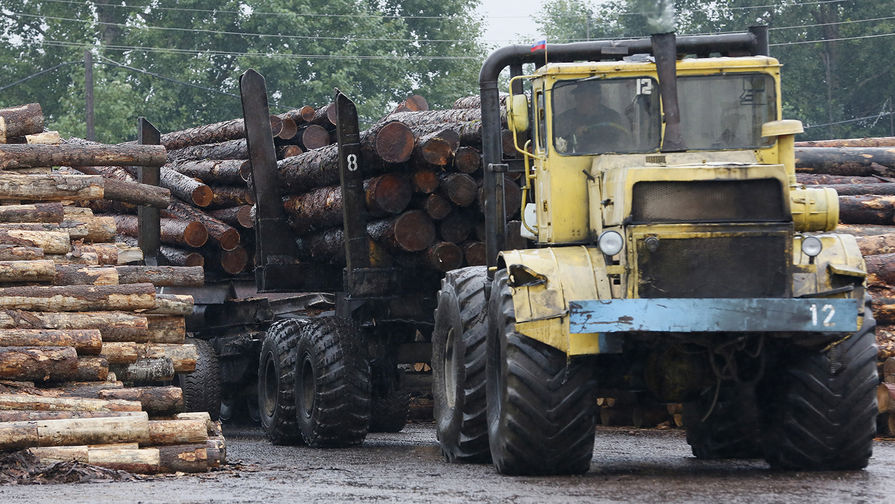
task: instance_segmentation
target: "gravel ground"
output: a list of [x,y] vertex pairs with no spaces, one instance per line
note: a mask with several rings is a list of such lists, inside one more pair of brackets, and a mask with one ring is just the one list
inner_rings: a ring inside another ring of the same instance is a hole
[[698,461],[692,457],[681,430],[646,430],[619,428],[599,428],[591,471],[582,477],[506,477],[498,475],[490,465],[450,465],[442,460],[431,424],[412,424],[399,434],[370,434],[362,447],[333,450],[319,450],[296,446],[272,446],[254,429],[227,429],[229,467],[211,474],[156,477],[144,481],[58,485],[0,486],[0,503],[158,503],[229,502],[264,503],[294,502],[307,503],[373,502],[454,503],[504,502],[523,503],[616,502],[678,502],[733,503],[780,502],[792,503],[895,502],[895,441],[877,440],[870,466],[862,472],[772,472],[763,461]]

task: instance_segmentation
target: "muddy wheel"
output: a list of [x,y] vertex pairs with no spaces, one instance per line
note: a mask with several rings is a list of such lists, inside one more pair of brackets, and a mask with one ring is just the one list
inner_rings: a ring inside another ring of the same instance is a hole
[[371,403],[370,432],[382,432],[393,433],[400,432],[406,424],[409,412],[410,398],[409,393],[401,388],[403,371],[392,366],[373,366],[373,391]]
[[[738,458],[760,458],[763,454],[760,443],[760,432],[753,388],[724,382],[717,394],[717,401],[715,397],[716,391],[715,387],[703,393],[696,401],[684,403],[683,419],[686,430],[686,439],[695,457],[701,459]],[[705,414],[711,411],[707,419]]]
[[767,406],[764,422],[766,460],[775,468],[802,470],[854,470],[866,467],[872,452],[872,444],[876,429],[877,405],[875,390],[878,384],[876,363],[875,326],[868,297],[865,301],[863,323],[860,329],[849,337],[823,349],[813,349],[791,346],[783,351],[781,371],[769,380],[767,395],[761,402]]
[[275,444],[294,444],[300,442],[300,438],[295,415],[294,381],[295,347],[301,330],[306,321],[298,319],[288,319],[276,322],[270,326],[263,342],[259,359],[258,382],[258,398],[260,421],[263,430],[270,441]]
[[370,368],[360,343],[357,329],[348,321],[334,317],[310,319],[302,330],[296,346],[295,377],[296,418],[302,438],[307,445],[315,447],[332,447],[356,445],[362,443],[368,431],[370,420]]
[[218,359],[213,347],[208,341],[194,338],[187,338],[186,343],[195,345],[198,355],[195,372],[189,373],[183,373],[175,376],[174,384],[181,387],[183,394],[185,411],[203,411],[208,412],[214,421],[219,419],[221,407],[221,399],[219,369]]
[[433,355],[432,360],[434,406],[433,411],[436,423],[436,433],[443,454],[449,462],[488,462],[490,458],[488,442],[487,413],[485,393],[486,383],[485,367],[487,344],[487,313],[484,289],[487,278],[485,267],[469,267],[448,272],[442,282],[435,318],[435,326],[432,338]]
[[491,328],[488,341],[487,378],[487,398],[490,452],[498,473],[514,475],[583,474],[589,469],[594,443],[596,416],[596,405],[593,373],[589,367],[576,360],[568,361],[565,353],[516,332],[513,301],[507,285],[507,273],[502,269],[495,277],[490,300]]

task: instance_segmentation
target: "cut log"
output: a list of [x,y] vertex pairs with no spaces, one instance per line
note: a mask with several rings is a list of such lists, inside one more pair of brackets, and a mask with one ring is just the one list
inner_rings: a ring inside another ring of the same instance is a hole
[[8,309],[14,309],[42,311],[138,310],[143,309],[153,309],[156,305],[155,287],[151,284],[132,284],[113,286],[29,286],[0,288],[0,305]]
[[[206,243],[208,238],[208,232],[205,226],[197,220],[187,220],[164,218],[160,220],[160,239],[162,243],[195,248],[200,247]],[[115,215],[114,220],[119,233],[135,238],[139,237],[139,221],[137,215]]]
[[864,257],[868,274],[867,279],[868,284],[884,284],[895,285],[895,253],[889,253],[877,255],[868,255]]
[[194,305],[194,300],[192,296],[188,295],[164,294],[157,294],[154,307],[146,312],[150,314],[180,315],[184,316],[192,314]]
[[440,181],[440,186],[443,194],[453,203],[458,206],[463,207],[471,205],[476,199],[478,195],[478,184],[470,175],[463,173],[448,173],[441,176]]
[[135,401],[112,399],[104,399],[69,397],[48,397],[26,394],[0,394],[0,411],[59,411],[82,412],[127,412],[136,413],[141,412],[141,404]]
[[0,244],[0,260],[5,261],[21,261],[38,260],[45,257],[43,250],[38,247],[20,246],[4,244]]
[[117,244],[95,243],[93,244],[75,244],[73,252],[75,256],[87,253],[91,253],[96,254],[99,264],[110,265],[120,265],[143,261],[143,253],[138,247],[134,247],[123,244]]
[[44,118],[41,107],[39,103],[28,104],[0,109],[0,143],[6,143],[14,137],[22,137],[42,132],[44,128]]
[[71,347],[59,347],[47,346],[45,347],[0,347],[0,378],[35,381],[62,381],[74,379],[77,371],[77,354],[75,349]]
[[177,344],[149,343],[137,345],[137,353],[140,360],[168,359],[172,362],[175,373],[189,373],[195,370],[198,357],[198,352],[194,344]]
[[55,232],[45,231],[36,231],[12,229],[0,229],[0,245],[6,245],[24,247],[33,247],[40,248],[46,254],[66,254],[71,251],[71,241],[68,233],[60,231]]
[[414,171],[411,175],[411,182],[414,192],[418,193],[429,194],[434,192],[439,187],[439,173],[434,170],[428,169],[420,169]]
[[223,436],[222,426],[220,421],[213,421],[210,416],[209,412],[205,411],[199,412],[188,412],[178,413],[174,415],[174,419],[184,419],[201,420],[205,422],[208,436],[213,437]]
[[895,253],[895,231],[891,234],[866,236],[857,236],[856,239],[858,245],[865,258],[870,255],[889,254]]
[[895,183],[873,183],[869,184],[834,184],[826,186],[836,190],[840,196],[847,195],[895,195]]
[[112,447],[78,445],[80,446],[46,447],[37,447],[29,448],[29,453],[45,463],[75,461],[95,466],[137,474],[160,474],[182,472],[207,472],[209,465],[207,456],[194,445],[182,446],[173,450],[169,447],[159,448],[133,448],[116,446]]
[[143,409],[151,415],[168,415],[182,412],[184,407],[183,393],[181,387],[169,386],[167,387],[134,387],[99,391],[98,397],[102,399],[113,399],[133,401],[139,401]]
[[840,214],[840,221],[844,223],[859,224],[891,224],[895,223],[895,196],[858,195],[858,196],[839,196]]
[[65,419],[92,418],[121,417],[140,417],[145,413],[142,411],[45,411],[39,410],[35,411],[29,410],[0,410],[0,422],[29,422],[42,420]]
[[197,443],[204,443],[208,437],[206,426],[203,420],[182,419],[184,420],[151,420],[149,425],[150,433],[150,440],[148,444],[155,446]]
[[309,124],[298,129],[296,135],[301,145],[306,151],[323,147],[332,143],[329,131],[322,126],[314,124]]
[[140,359],[135,363],[124,366],[114,366],[113,369],[117,377],[121,380],[127,383],[138,384],[152,384],[169,381],[173,379],[175,374],[174,365],[171,359],[167,358],[156,358],[154,359]]
[[131,442],[146,443],[150,440],[148,417],[145,413],[141,416],[47,420],[32,422],[13,422],[0,424],[0,449],[18,449],[35,446],[55,446],[91,444],[127,443]]
[[334,103],[330,103],[316,109],[312,117],[309,122],[313,124],[318,124],[327,127],[335,126],[337,122],[337,118]]
[[172,194],[181,200],[200,207],[206,207],[212,202],[213,192],[209,186],[192,178],[177,172],[172,169],[163,167],[160,172],[160,180],[159,185],[170,190]]
[[861,176],[879,175],[888,176],[895,175],[895,148],[887,147],[861,147],[857,148],[817,147],[804,147],[795,149],[797,171],[816,173],[824,173],[834,175]]
[[86,356],[78,358],[77,371],[75,375],[72,379],[79,381],[105,381],[109,376],[109,364],[106,358],[102,356]]
[[798,183],[809,185],[825,185],[864,184],[893,183],[895,180],[877,175],[864,177],[858,176],[842,176],[822,174],[806,173],[796,173]]
[[291,157],[296,156],[304,152],[304,149],[297,145],[282,145],[277,147],[276,151],[277,153],[277,159],[280,160]]
[[251,213],[252,205],[241,205],[228,208],[224,208],[207,211],[208,215],[229,225],[235,227],[241,227],[245,229],[250,229],[254,227],[254,220]]
[[283,140],[289,140],[294,138],[298,132],[298,125],[295,120],[291,119],[292,118],[278,116],[281,121],[281,128],[279,132],[276,137]]
[[77,222],[82,223],[87,226],[88,234],[86,240],[93,243],[102,243],[112,241],[116,233],[116,224],[114,218],[110,216],[75,216],[63,222]]
[[486,250],[484,242],[475,241],[464,243],[463,248],[465,261],[468,266],[482,265],[486,265]]
[[138,359],[138,344],[131,342],[104,342],[102,345],[101,355],[107,360],[110,365],[130,364],[135,363]]
[[435,228],[431,220],[424,212],[417,210],[410,210],[397,217],[380,221],[376,221],[368,224],[367,229],[370,238],[393,249],[397,249],[410,252],[418,252],[426,249],[435,241]]
[[895,147],[895,137],[874,137],[870,138],[833,139],[827,140],[803,141],[795,142],[795,147]]
[[183,472],[187,473],[206,472],[209,467],[206,445],[206,443],[198,444],[181,445],[161,446],[156,448],[159,453],[159,467],[158,472],[165,473],[170,473]]
[[104,199],[126,202],[136,205],[144,205],[159,208],[167,208],[171,200],[171,191],[167,188],[151,185],[132,182],[126,182],[108,178],[104,180]]
[[204,285],[204,270],[200,267],[162,266],[151,266],[128,265],[116,267],[120,284],[151,283],[158,287],[167,286],[196,287]]
[[0,205],[0,222],[8,223],[19,222],[29,222],[62,223],[64,216],[62,203],[52,202],[50,203],[40,203],[20,205]]
[[415,145],[413,155],[416,160],[417,165],[427,165],[441,167],[447,166],[452,159],[453,154],[453,150],[451,141],[442,137],[442,132],[434,132],[418,138]]
[[115,268],[110,266],[103,267],[82,265],[54,265],[55,274],[53,280],[53,285],[59,286],[72,285],[119,285],[119,275]]
[[130,313],[113,311],[79,312],[40,312],[9,309],[1,309],[0,314],[0,329],[55,329],[64,330],[87,329],[99,329],[103,341],[148,341],[147,331],[148,327],[147,317]]
[[470,146],[461,146],[455,153],[453,161],[453,166],[455,170],[462,173],[471,174],[476,173],[481,167],[481,154],[478,149]]
[[872,301],[872,308],[873,314],[878,324],[883,325],[888,325],[895,324],[895,298],[886,298],[874,297]]
[[61,136],[58,131],[45,131],[43,132],[25,135],[25,143],[30,144],[37,144],[58,145],[63,143]]
[[237,275],[242,272],[247,268],[249,261],[249,254],[245,247],[240,246],[230,251],[217,250],[210,253],[214,264],[220,267],[221,271],[229,275]]
[[103,344],[100,331],[96,329],[68,329],[64,330],[42,329],[0,329],[0,347],[73,347],[77,353],[82,355],[99,354]]
[[21,230],[55,232],[66,232],[69,236],[70,240],[77,240],[88,239],[90,232],[88,226],[84,223],[69,221],[64,221],[60,223],[0,223],[0,229],[5,230],[12,230],[16,229]]
[[244,182],[241,186],[236,186],[214,185],[210,186],[212,190],[212,200],[208,207],[210,209],[214,209],[225,208],[242,205],[250,205],[254,203],[254,195],[246,187]]
[[245,160],[249,158],[247,146],[245,139],[238,139],[218,143],[197,145],[187,147],[177,150],[168,150],[168,157],[169,161],[178,162],[211,160]]
[[878,411],[880,414],[895,413],[895,384],[891,383],[880,383],[877,388]]
[[439,242],[429,247],[426,253],[426,257],[429,264],[432,268],[438,271],[445,272],[461,267],[464,261],[464,255],[463,251],[457,244],[449,242]]
[[[180,149],[190,146],[228,141],[246,137],[243,119],[233,119],[212,124],[204,125],[184,130],[172,132],[161,135],[160,144],[170,150]],[[281,122],[279,118],[271,115],[271,132],[278,132],[281,127]]]
[[244,156],[232,158],[218,159],[213,158],[209,159],[205,158],[189,161],[181,161],[170,165],[171,169],[184,175],[193,178],[199,179],[208,184],[214,183],[219,184],[224,184],[239,185],[244,183],[241,173],[241,167],[249,161],[244,161],[248,156],[247,151]]
[[290,119],[294,121],[298,124],[309,122],[314,119],[315,112],[315,108],[308,105],[306,105],[297,109],[291,110],[277,116],[281,119]]
[[55,275],[55,265],[53,260],[28,260],[0,261],[0,283],[28,283],[47,282],[51,281]]
[[422,197],[417,200],[416,207],[423,210],[434,220],[440,220],[446,217],[452,212],[454,207],[449,200],[438,194],[428,194],[426,195],[417,195]]
[[171,205],[168,209],[162,211],[163,216],[191,221],[199,221],[206,227],[209,236],[224,250],[234,250],[240,243],[240,236],[238,231],[234,228],[219,220],[213,218],[207,214],[188,205],[175,201]]
[[460,244],[467,240],[474,229],[474,221],[466,214],[462,212],[456,211],[439,221],[438,226],[439,234],[442,240]]
[[[25,145],[0,145],[0,169],[52,166],[162,166],[166,161],[166,150],[163,146],[129,144],[107,145],[96,144],[92,145],[53,145],[27,144]],[[93,199],[87,197],[62,199]]]

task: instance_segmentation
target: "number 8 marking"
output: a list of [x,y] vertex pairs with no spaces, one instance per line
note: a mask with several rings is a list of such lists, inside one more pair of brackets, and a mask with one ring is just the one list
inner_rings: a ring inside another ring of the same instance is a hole
[[358,165],[357,155],[352,153],[353,154],[348,154],[347,158],[346,158],[348,170],[352,172],[357,171]]

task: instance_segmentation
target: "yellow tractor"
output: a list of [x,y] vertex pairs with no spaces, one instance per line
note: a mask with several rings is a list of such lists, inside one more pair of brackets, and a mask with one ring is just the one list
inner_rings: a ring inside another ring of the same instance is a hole
[[[491,462],[503,474],[574,474],[588,471],[594,450],[597,397],[630,391],[667,403],[683,403],[687,439],[696,458],[764,457],[774,468],[806,470],[865,468],[871,455],[876,413],[875,325],[864,288],[865,264],[853,236],[832,233],[839,219],[835,190],[800,186],[795,177],[793,137],[803,130],[799,121],[781,119],[780,63],[768,55],[767,27],[752,27],[748,32],[708,36],[655,35],[646,39],[547,45],[545,50],[513,45],[496,51],[486,60],[480,73],[488,266],[450,271],[441,283],[433,333],[433,387],[438,439],[448,461]],[[501,123],[514,132],[515,148],[524,160],[523,226],[532,246],[523,250],[505,250],[503,178],[515,170],[501,155]],[[497,76],[507,66],[511,75],[509,94],[498,95]],[[535,67],[523,75],[525,63]]]

